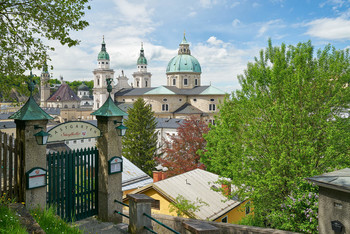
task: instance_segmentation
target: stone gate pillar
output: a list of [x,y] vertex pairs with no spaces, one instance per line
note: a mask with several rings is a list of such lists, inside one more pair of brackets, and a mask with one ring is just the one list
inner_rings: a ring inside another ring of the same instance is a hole
[[[42,183],[37,183],[40,187],[28,188],[26,175],[32,168],[41,168],[46,170],[46,145],[40,145],[37,143],[34,135],[41,131],[46,132],[46,127],[48,120],[53,118],[50,116],[38,106],[38,105],[30,93],[30,97],[23,107],[8,118],[10,119],[14,119],[16,124],[16,137],[20,143],[19,145],[21,154],[20,157],[19,168],[17,182],[20,188],[20,197],[23,197],[26,207],[30,209],[39,206],[45,209],[46,201],[46,186]],[[28,84],[31,93],[34,89],[34,85],[31,80]],[[41,182],[46,182],[46,178],[43,174]]]
[[[96,116],[97,120],[97,126],[101,131],[101,137],[98,138],[97,145],[99,152],[98,179],[98,216],[102,221],[106,221],[118,223],[122,223],[122,216],[113,212],[116,210],[122,212],[122,205],[113,201],[115,200],[122,201],[122,173],[109,174],[109,160],[116,156],[121,157],[122,153],[122,144],[121,139],[116,128],[121,124],[123,117],[127,115],[127,114],[117,107],[109,94],[109,96],[105,103],[96,111],[91,114]],[[111,79],[107,79],[108,86],[106,90],[110,93],[112,89],[111,84]]]

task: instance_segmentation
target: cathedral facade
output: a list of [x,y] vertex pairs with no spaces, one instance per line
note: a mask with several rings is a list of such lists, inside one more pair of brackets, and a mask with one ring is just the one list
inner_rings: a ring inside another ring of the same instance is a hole
[[[133,78],[133,83],[129,84],[128,79],[122,70],[121,75],[116,77],[117,83],[113,88],[111,95],[117,105],[125,111],[133,105],[137,98],[143,98],[152,108],[157,118],[186,118],[191,115],[195,115],[204,120],[213,122],[215,113],[218,113],[218,105],[226,94],[222,91],[210,85],[208,86],[201,85],[201,66],[197,59],[191,55],[190,46],[184,34],[183,39],[179,45],[178,54],[170,60],[166,68],[166,85],[153,88],[151,83],[152,75],[148,70],[148,64],[142,43],[139,56],[136,62],[136,71],[132,74]],[[106,78],[111,78],[114,80],[114,71],[110,66],[110,57],[107,51],[104,38],[101,45],[101,50],[97,57],[97,68],[93,70],[94,83],[93,92],[93,99],[89,98],[87,94],[88,89],[85,84],[81,85],[78,90],[78,95],[74,94],[67,84],[62,81],[62,85],[53,95],[49,96],[50,90],[48,85],[49,75],[45,65],[41,77],[41,107],[49,107],[62,108],[61,113],[62,121],[81,120],[85,120],[94,118],[89,114],[101,107],[108,97]]]

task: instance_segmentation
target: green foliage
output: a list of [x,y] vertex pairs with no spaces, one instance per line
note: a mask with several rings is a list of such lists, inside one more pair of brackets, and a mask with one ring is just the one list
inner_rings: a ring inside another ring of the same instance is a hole
[[292,194],[287,197],[281,207],[271,212],[267,219],[273,228],[280,229],[297,232],[308,233],[318,233],[317,226],[318,228],[318,186],[316,186],[306,182],[301,182],[299,188],[293,191]]
[[[66,81],[66,82],[75,93],[79,92],[78,91],[78,87],[83,83],[82,81],[71,81],[73,82]],[[87,81],[89,82],[83,82],[86,84],[89,88],[89,92],[92,93],[93,83],[93,81]]]
[[157,151],[158,150],[157,143],[156,121],[153,113],[151,109],[150,105],[146,104],[142,98],[138,98],[134,104],[133,103],[133,108],[128,109],[128,119],[125,120],[125,125],[128,129],[127,128],[126,134],[123,138],[123,156],[127,158],[143,171],[148,174],[151,175],[154,168],[155,164],[154,158],[158,156]]
[[17,216],[5,205],[1,203],[0,204],[0,233],[10,233],[23,234],[27,233],[25,229],[21,227],[21,225]]
[[[89,0],[68,0],[64,1],[58,0],[42,0],[32,1],[12,0],[10,1],[1,1],[0,6],[0,33],[1,37],[0,50],[0,80],[16,80],[21,83],[23,80],[23,73],[27,70],[31,70],[34,68],[40,68],[48,58],[47,51],[55,49],[44,44],[44,39],[57,40],[63,45],[73,46],[78,44],[79,41],[70,37],[69,32],[81,30],[88,26],[88,22],[82,20],[85,8],[90,9],[90,6],[86,6]],[[0,89],[6,96],[6,83],[0,81]]]
[[253,63],[249,63],[243,75],[238,77],[242,89],[233,93],[231,97],[226,97],[220,108],[220,112],[216,119],[216,123],[205,137],[207,141],[207,152],[201,157],[201,161],[206,165],[208,170],[231,179],[233,184],[237,187],[236,195],[243,199],[248,198],[253,201],[255,215],[265,217],[272,211],[278,209],[293,192],[297,190],[302,179],[349,166],[350,162],[349,152],[350,148],[350,123],[347,118],[342,118],[344,112],[348,112],[350,98],[348,84],[350,77],[350,63],[349,50],[339,52],[329,45],[318,51],[315,59],[313,47],[310,42],[287,47],[283,44],[279,47],[273,47],[270,40],[268,46]]
[[195,215],[194,212],[199,211],[201,207],[206,206],[208,206],[208,204],[200,199],[198,198],[197,197],[195,202],[194,200],[193,202],[186,199],[182,195],[178,195],[175,200],[175,202],[169,204],[169,211],[171,212],[176,211],[177,215],[179,216],[183,216],[187,215],[190,219],[191,218],[195,219]]
[[49,209],[43,210],[39,208],[36,208],[31,211],[31,214],[38,223],[43,230],[47,233],[57,234],[66,233],[78,234],[83,233],[76,227],[74,227],[68,224],[55,214],[55,210],[52,206]]
[[50,84],[51,87],[53,84],[61,84],[61,81],[57,79],[50,79],[48,83]]

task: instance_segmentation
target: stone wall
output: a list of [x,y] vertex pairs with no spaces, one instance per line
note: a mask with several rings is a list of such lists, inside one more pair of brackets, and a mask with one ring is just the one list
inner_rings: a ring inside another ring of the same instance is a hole
[[[285,234],[291,234],[295,232],[291,232],[273,229],[256,227],[241,225],[224,223],[220,223],[211,221],[206,221],[189,219],[185,218],[171,216],[160,214],[152,214],[152,217],[156,219],[166,225],[181,233],[190,233],[185,228],[183,222],[196,222],[204,224],[208,224],[213,226],[219,229],[219,233],[218,231],[217,234],[260,234],[264,233]],[[153,230],[158,233],[167,234],[173,234],[173,233],[160,225],[152,221]],[[128,219],[124,217],[123,219],[123,223],[129,223]],[[129,215],[124,209],[122,213]]]

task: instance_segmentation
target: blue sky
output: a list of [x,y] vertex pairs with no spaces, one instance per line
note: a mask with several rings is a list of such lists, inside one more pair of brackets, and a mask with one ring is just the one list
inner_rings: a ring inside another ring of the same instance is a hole
[[82,31],[73,33],[72,36],[81,40],[80,45],[72,48],[61,46],[56,42],[48,42],[57,49],[50,53],[53,77],[58,78],[61,74],[67,81],[78,80],[93,80],[92,72],[97,66],[97,55],[100,50],[103,34],[105,38],[107,51],[110,55],[111,66],[115,71],[115,77],[121,74],[122,69],[132,83],[132,74],[136,69],[136,61],[139,55],[140,43],[144,43],[145,54],[148,61],[148,71],[152,73],[152,86],[166,85],[165,69],[171,58],[177,55],[178,46],[182,39],[185,30],[192,54],[200,62],[202,69],[202,86],[211,84],[229,93],[240,88],[236,75],[242,74],[249,61],[253,61],[261,49],[266,47],[268,38],[271,38],[274,45],[287,44],[294,44],[311,40],[316,49],[321,48],[330,43],[338,49],[350,48],[350,0],[243,0],[239,1],[231,0],[132,0],[96,0],[90,2],[92,9],[86,13],[86,19],[90,23],[89,27]]

